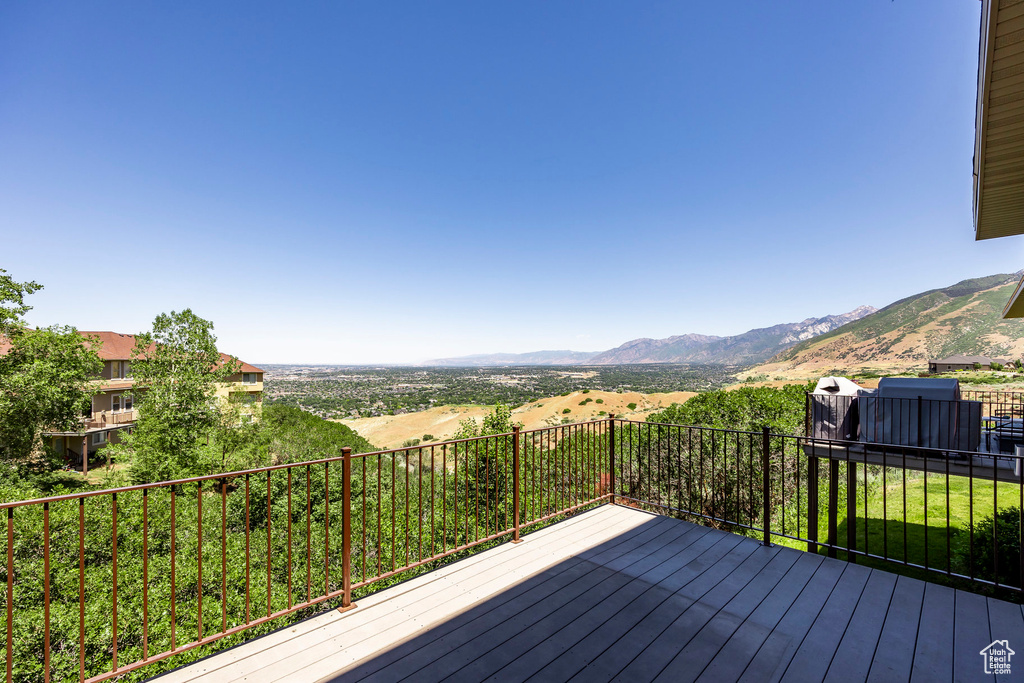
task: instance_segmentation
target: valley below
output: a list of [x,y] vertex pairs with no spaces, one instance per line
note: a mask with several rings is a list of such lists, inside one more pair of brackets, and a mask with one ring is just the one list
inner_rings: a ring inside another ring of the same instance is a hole
[[[683,403],[697,393],[687,391],[646,393],[587,390],[533,400],[512,410],[512,419],[526,430],[599,419],[611,414],[625,419],[643,421],[649,415],[674,403]],[[421,445],[448,439],[458,430],[460,422],[471,418],[480,424],[484,416],[492,412],[495,407],[488,405],[443,405],[412,413],[337,420],[380,448],[397,448],[417,439]]]

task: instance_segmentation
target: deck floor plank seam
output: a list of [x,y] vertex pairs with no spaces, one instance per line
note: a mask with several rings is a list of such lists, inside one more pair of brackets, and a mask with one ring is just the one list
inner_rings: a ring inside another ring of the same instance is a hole
[[[879,644],[872,657],[867,681],[910,681],[912,661],[905,653],[916,651],[924,593],[924,582],[904,576],[898,575],[879,639]],[[885,649],[880,649],[882,642],[886,644]]]

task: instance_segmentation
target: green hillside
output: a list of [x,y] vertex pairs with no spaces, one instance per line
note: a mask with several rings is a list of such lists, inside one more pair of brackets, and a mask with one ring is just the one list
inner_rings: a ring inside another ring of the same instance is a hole
[[1005,320],[1000,316],[1020,276],[1018,272],[966,280],[945,288],[932,290],[900,300],[870,315],[815,338],[800,343],[775,356],[769,363],[801,364],[810,362],[831,363],[836,367],[886,363],[898,365],[920,363],[928,359],[958,354],[977,354],[1015,359],[1024,356],[1024,320]]

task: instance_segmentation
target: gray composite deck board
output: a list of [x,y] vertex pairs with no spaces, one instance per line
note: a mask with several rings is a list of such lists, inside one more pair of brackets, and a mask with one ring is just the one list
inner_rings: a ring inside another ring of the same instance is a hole
[[909,681],[914,658],[906,655],[915,651],[924,596],[925,582],[904,576],[898,576],[896,582],[881,632],[878,646],[870,663],[868,682]]
[[870,671],[872,659],[878,646],[895,587],[897,576],[886,572],[873,570],[865,586],[862,597],[857,603],[853,614],[827,672],[825,680],[837,683],[852,680],[866,680]]
[[361,606],[342,615],[328,613],[170,673],[164,683],[411,681],[657,681],[718,683],[724,681],[931,681],[986,680],[979,651],[993,640],[1008,640],[1012,649],[1024,647],[1024,612],[1018,605],[784,547],[763,547],[757,540],[619,506],[605,506],[526,536],[523,544],[500,546],[358,601]]
[[691,537],[695,540],[704,537],[708,530],[699,528],[687,529],[669,524],[644,527],[624,535],[620,542],[599,552],[582,553],[575,562],[563,563],[547,571],[535,582],[523,583],[506,592],[482,614],[466,613],[431,630],[430,637],[418,639],[416,648],[398,647],[381,655],[359,671],[362,677],[374,676],[375,680],[399,680],[414,673],[464,643],[474,635],[487,631],[514,617],[529,606],[544,601],[592,569],[592,560],[612,557],[615,552],[628,552],[636,547],[637,543],[647,543],[670,531],[674,532],[669,538],[669,546]]
[[803,588],[796,600],[777,623],[737,680],[758,683],[778,679],[791,659],[825,603],[846,567],[845,563],[830,560],[826,558]]
[[662,635],[678,639],[679,650],[663,668],[655,680],[687,682],[696,680],[710,661],[715,657],[721,644],[729,640],[743,622],[775,588],[803,553],[786,549],[775,553],[764,568],[723,606],[695,633],[684,642],[686,635],[678,626],[679,620]]
[[527,629],[534,636],[544,633],[549,635],[557,632],[561,621],[577,608],[577,599],[598,601],[602,592],[609,591],[628,581],[628,576],[622,570],[635,563],[643,561],[651,553],[663,547],[680,536],[660,534],[634,547],[613,554],[611,550],[599,554],[587,561],[589,567],[582,576],[545,601],[525,606],[522,611],[482,632],[478,631],[468,638],[463,638],[451,650],[418,671],[415,675],[428,677],[443,672],[457,680],[467,677],[482,680],[480,672],[505,657],[524,642],[523,638],[508,646],[506,642],[514,639]]
[[560,631],[557,639],[547,639],[519,655],[516,659],[498,671],[496,675],[509,680],[526,680],[550,664],[556,664],[561,674],[550,671],[544,677],[560,677],[564,680],[574,674],[585,665],[585,661],[565,656],[589,635],[595,632],[609,620],[614,618],[670,574],[679,569],[679,561],[686,556],[692,556],[701,550],[693,545],[706,534],[690,534],[685,539],[687,544],[667,546],[652,557],[658,560],[657,564],[646,571],[638,574],[628,583],[618,590],[604,597]]
[[928,583],[925,588],[917,641],[910,681],[925,683],[952,680],[953,666],[955,589]]
[[700,599],[680,614],[625,667],[615,679],[621,681],[654,680],[684,646],[731,600],[756,578],[769,563],[781,550],[777,547],[768,548],[755,546],[742,563],[730,572]]
[[[533,648],[547,640],[552,640],[561,643],[567,626],[587,612],[591,606],[598,604],[629,584],[631,574],[641,575],[646,570],[653,569],[655,565],[646,559],[629,558],[624,556],[605,566],[617,570],[613,579],[605,580],[590,589],[567,608],[553,611],[538,621],[517,626],[503,625],[496,637],[511,635],[508,639],[502,640],[499,647],[494,647],[452,676],[451,681],[476,681],[483,680],[503,669]],[[508,680],[517,680],[513,675],[509,674]]]
[[622,637],[636,624],[641,621],[670,595],[666,585],[684,585],[685,581],[696,576],[692,560],[701,555],[721,540],[715,533],[708,533],[703,535],[676,558],[672,572],[645,590],[641,595],[620,607],[615,604],[607,606],[611,612],[601,624],[584,634],[583,638],[568,648],[555,660],[548,663],[529,680],[543,681],[552,680],[568,680],[581,671]]
[[[1024,619],[1019,605],[988,598],[988,609],[991,640],[1007,640],[1015,651],[1014,643],[1024,643]],[[1008,676],[997,676],[998,681],[1010,681],[1016,677],[1012,674]]]
[[698,601],[742,562],[757,546],[756,542],[747,539],[746,543],[719,542],[691,563],[696,573],[692,578],[683,576],[676,578],[682,584],[676,587],[672,584],[665,585],[666,594],[661,602],[634,624],[631,629],[591,662],[571,680],[581,683],[593,683],[612,680],[624,668],[681,613]]
[[849,563],[782,676],[781,680],[798,681],[816,681],[824,679],[833,656],[841,642],[853,613],[861,598],[871,573],[869,568]]
[[774,626],[779,623],[824,560],[823,556],[802,553],[789,571],[754,611],[727,640],[719,644],[720,648],[696,680],[706,683],[720,682],[738,680],[771,633]]
[[964,647],[953,647],[953,673],[954,681],[975,681],[980,678],[979,673],[983,673],[980,651],[992,642],[989,620],[987,599],[980,595],[957,590],[954,601],[954,643],[962,643]]

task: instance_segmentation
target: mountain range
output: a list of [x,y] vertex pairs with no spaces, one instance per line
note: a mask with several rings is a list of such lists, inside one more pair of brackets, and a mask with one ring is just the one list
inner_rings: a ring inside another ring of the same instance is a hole
[[794,344],[831,331],[876,312],[871,306],[861,306],[847,313],[807,319],[800,322],[780,324],[767,328],[754,329],[739,335],[725,337],[699,334],[688,334],[659,339],[642,338],[629,341],[615,348],[601,352],[543,351],[519,354],[500,353],[431,360],[423,364],[433,366],[466,367],[531,365],[602,365],[668,363],[747,365],[764,362]]

